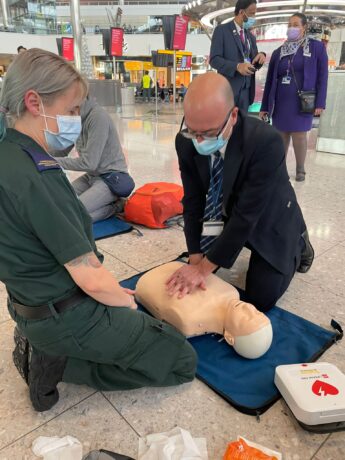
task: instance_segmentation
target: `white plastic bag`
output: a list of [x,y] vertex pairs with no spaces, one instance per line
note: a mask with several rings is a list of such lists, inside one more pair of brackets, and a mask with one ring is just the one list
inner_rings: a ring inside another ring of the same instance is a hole
[[82,445],[79,440],[71,436],[66,436],[62,438],[56,437],[45,437],[41,436],[33,441],[32,446],[32,450],[35,455],[39,457],[43,457],[44,460],[82,460]]
[[177,427],[168,432],[152,434],[139,439],[139,445],[138,460],[208,460],[207,447],[205,438],[193,438],[189,432],[179,427]]

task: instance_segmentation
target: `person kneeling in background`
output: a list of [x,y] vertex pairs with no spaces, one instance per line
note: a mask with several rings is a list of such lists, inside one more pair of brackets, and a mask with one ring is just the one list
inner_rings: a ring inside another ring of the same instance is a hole
[[82,123],[82,129],[81,134],[76,143],[76,147],[79,157],[75,158],[69,158],[55,157],[63,169],[74,171],[82,171],[86,173],[75,180],[72,184],[80,200],[85,206],[91,217],[93,222],[107,218],[123,210],[124,198],[128,197],[134,188],[135,184],[132,178],[129,174],[117,131],[109,114],[94,101],[89,98],[81,105],[80,112]]

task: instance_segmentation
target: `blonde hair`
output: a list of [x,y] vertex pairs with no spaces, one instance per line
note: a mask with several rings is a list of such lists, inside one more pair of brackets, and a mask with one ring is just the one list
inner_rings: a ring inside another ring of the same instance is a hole
[[74,83],[79,83],[84,97],[87,95],[88,87],[86,80],[75,70],[75,68],[61,57],[51,52],[40,49],[34,48],[17,55],[8,70],[3,82],[0,98],[0,142],[5,136],[6,132],[7,118],[16,119],[20,118],[26,110],[24,98],[27,91],[32,90],[36,91],[42,98],[45,103],[49,105],[51,103]]

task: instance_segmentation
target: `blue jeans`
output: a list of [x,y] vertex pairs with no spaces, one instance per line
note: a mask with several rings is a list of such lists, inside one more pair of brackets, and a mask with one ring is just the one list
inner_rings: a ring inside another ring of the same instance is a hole
[[151,90],[151,88],[143,88],[143,99],[146,100],[148,101],[146,102],[150,102]]

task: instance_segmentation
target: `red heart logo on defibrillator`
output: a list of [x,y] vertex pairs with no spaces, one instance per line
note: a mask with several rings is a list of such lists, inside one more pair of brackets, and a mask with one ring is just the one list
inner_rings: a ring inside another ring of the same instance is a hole
[[321,380],[317,380],[313,383],[312,388],[312,392],[318,396],[337,395],[340,391],[335,387],[326,382],[320,381]]

